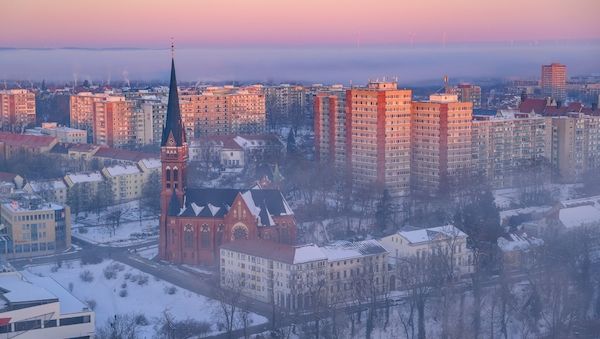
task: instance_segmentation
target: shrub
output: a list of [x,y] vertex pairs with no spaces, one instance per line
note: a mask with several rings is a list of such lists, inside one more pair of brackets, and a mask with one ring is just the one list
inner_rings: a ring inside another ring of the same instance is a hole
[[140,326],[146,326],[150,324],[145,316],[146,315],[141,314],[137,314],[134,318],[135,324],[136,324]]
[[86,234],[88,233],[88,229],[85,227],[79,227],[78,230],[79,233],[82,234]]
[[170,287],[165,287],[164,290],[165,293],[170,295],[174,295],[175,294],[177,290],[175,286],[168,286]]
[[127,284],[128,283],[124,282],[121,284],[121,288],[123,289],[127,288]]
[[88,270],[83,270],[85,271],[81,272],[79,276],[82,281],[85,282],[92,282],[94,278],[92,272]]
[[146,275],[140,274],[137,280],[138,285],[143,286],[148,284],[149,279],[148,275]]
[[132,274],[129,272],[125,273],[124,276],[125,280],[129,280],[130,279]]
[[110,266],[106,266],[103,271],[104,277],[108,280],[112,279],[116,279],[117,275],[117,271],[112,267]]
[[125,297],[129,294],[128,293],[126,289],[122,289],[121,291],[120,289],[119,296],[121,297]]
[[59,266],[56,265],[51,267],[51,271],[52,273],[56,273],[59,269]]
[[91,299],[90,300],[86,300],[86,303],[91,310],[94,311],[97,305],[97,302],[95,300]]

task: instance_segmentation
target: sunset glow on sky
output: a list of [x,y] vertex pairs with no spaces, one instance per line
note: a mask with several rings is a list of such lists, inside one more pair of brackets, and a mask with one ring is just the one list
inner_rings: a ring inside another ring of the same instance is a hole
[[300,1],[282,0],[106,0],[88,1],[54,0],[3,0],[0,5],[0,46],[9,47],[164,47],[165,42],[173,35],[180,46],[232,45],[378,44],[463,42],[541,40],[600,39],[600,21],[597,17],[600,7],[599,0],[514,0],[492,1],[470,0],[419,0],[411,1],[389,0],[304,0]]

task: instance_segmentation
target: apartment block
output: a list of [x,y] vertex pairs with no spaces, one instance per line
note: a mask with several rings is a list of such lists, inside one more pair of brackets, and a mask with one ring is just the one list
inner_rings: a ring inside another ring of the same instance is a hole
[[69,248],[71,244],[71,224],[69,207],[44,201],[41,197],[29,194],[21,194],[11,197],[9,202],[3,203],[0,207],[1,219],[4,226],[0,233],[3,237],[0,243],[0,252],[10,258],[29,257],[49,254]]
[[472,126],[472,131],[474,167],[487,178],[494,187],[509,187],[515,184],[514,180],[519,176],[519,168],[534,161],[543,159],[550,160],[552,147],[552,119],[533,113],[520,113],[519,111],[501,110],[494,116],[475,116]]
[[472,122],[472,102],[459,102],[457,95],[443,94],[432,94],[429,101],[413,102],[412,107],[411,133],[412,141],[412,161],[410,165],[412,190],[417,193],[434,194],[451,188],[455,180],[468,173],[472,170],[471,130]]
[[357,301],[364,301],[373,295],[380,295],[388,291],[387,251],[379,242],[372,240],[357,242],[337,242],[321,247],[312,244],[295,246],[283,244],[275,244],[258,239],[256,240],[240,240],[222,245],[220,251],[220,283],[222,288],[231,289],[245,296],[267,303],[271,303],[290,311],[317,310],[321,307],[340,306]]
[[14,89],[10,90],[0,90],[0,128],[5,131],[10,131],[21,132],[25,128],[34,125],[36,121],[36,104],[35,93],[24,89]]
[[557,63],[553,63],[549,65],[542,65],[541,74],[541,83],[542,95],[553,98],[554,99],[563,102],[565,101],[567,96],[566,89],[566,83],[567,79],[566,70],[567,67],[565,65]]
[[187,135],[198,137],[201,136],[235,134],[239,133],[250,134],[264,133],[266,118],[265,97],[260,86],[252,86],[241,88],[226,86],[224,87],[209,87],[201,91],[183,92],[180,96],[180,107],[183,121]]
[[446,93],[449,94],[457,95],[459,102],[469,102],[473,103],[473,108],[476,109],[481,107],[481,87],[471,84],[467,84],[463,83],[456,86],[450,86],[446,87]]
[[558,170],[561,181],[568,183],[580,181],[585,173],[591,170],[600,170],[600,115],[587,115],[583,113],[569,113],[563,116],[552,117],[552,152],[551,159],[552,163]]
[[385,82],[373,81],[363,88],[352,88],[346,92],[346,164],[354,183],[360,186],[376,185],[385,187],[394,195],[407,195],[410,189],[411,135],[411,90],[397,89],[397,82]]
[[86,130],[93,143],[117,147],[136,143],[134,107],[133,103],[121,95],[115,95],[107,93],[95,94],[87,92],[83,92],[71,96],[70,103],[70,115],[71,127]]
[[329,163],[339,168],[345,168],[346,162],[346,90],[342,88],[335,90],[318,92],[314,98],[314,120],[315,142],[315,152],[317,160]]
[[295,120],[295,124],[303,119],[307,103],[305,88],[302,86],[286,84],[282,84],[277,86],[269,86],[264,88],[264,91],[266,98],[267,111],[269,123],[275,125],[282,124],[286,124]]

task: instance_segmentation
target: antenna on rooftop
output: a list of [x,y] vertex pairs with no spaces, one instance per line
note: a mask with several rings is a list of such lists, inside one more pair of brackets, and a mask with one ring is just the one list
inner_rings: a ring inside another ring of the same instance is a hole
[[174,38],[172,37],[170,38],[171,44],[171,50],[172,58],[174,59],[175,50],[174,43]]

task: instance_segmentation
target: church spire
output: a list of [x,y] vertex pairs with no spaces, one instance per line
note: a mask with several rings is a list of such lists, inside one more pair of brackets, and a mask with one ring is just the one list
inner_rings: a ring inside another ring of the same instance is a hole
[[161,146],[167,146],[169,138],[172,136],[174,142],[173,146],[182,146],[186,141],[186,137],[180,110],[174,62],[174,44],[171,45],[172,54],[171,75],[170,79],[168,103],[164,127],[162,137]]

